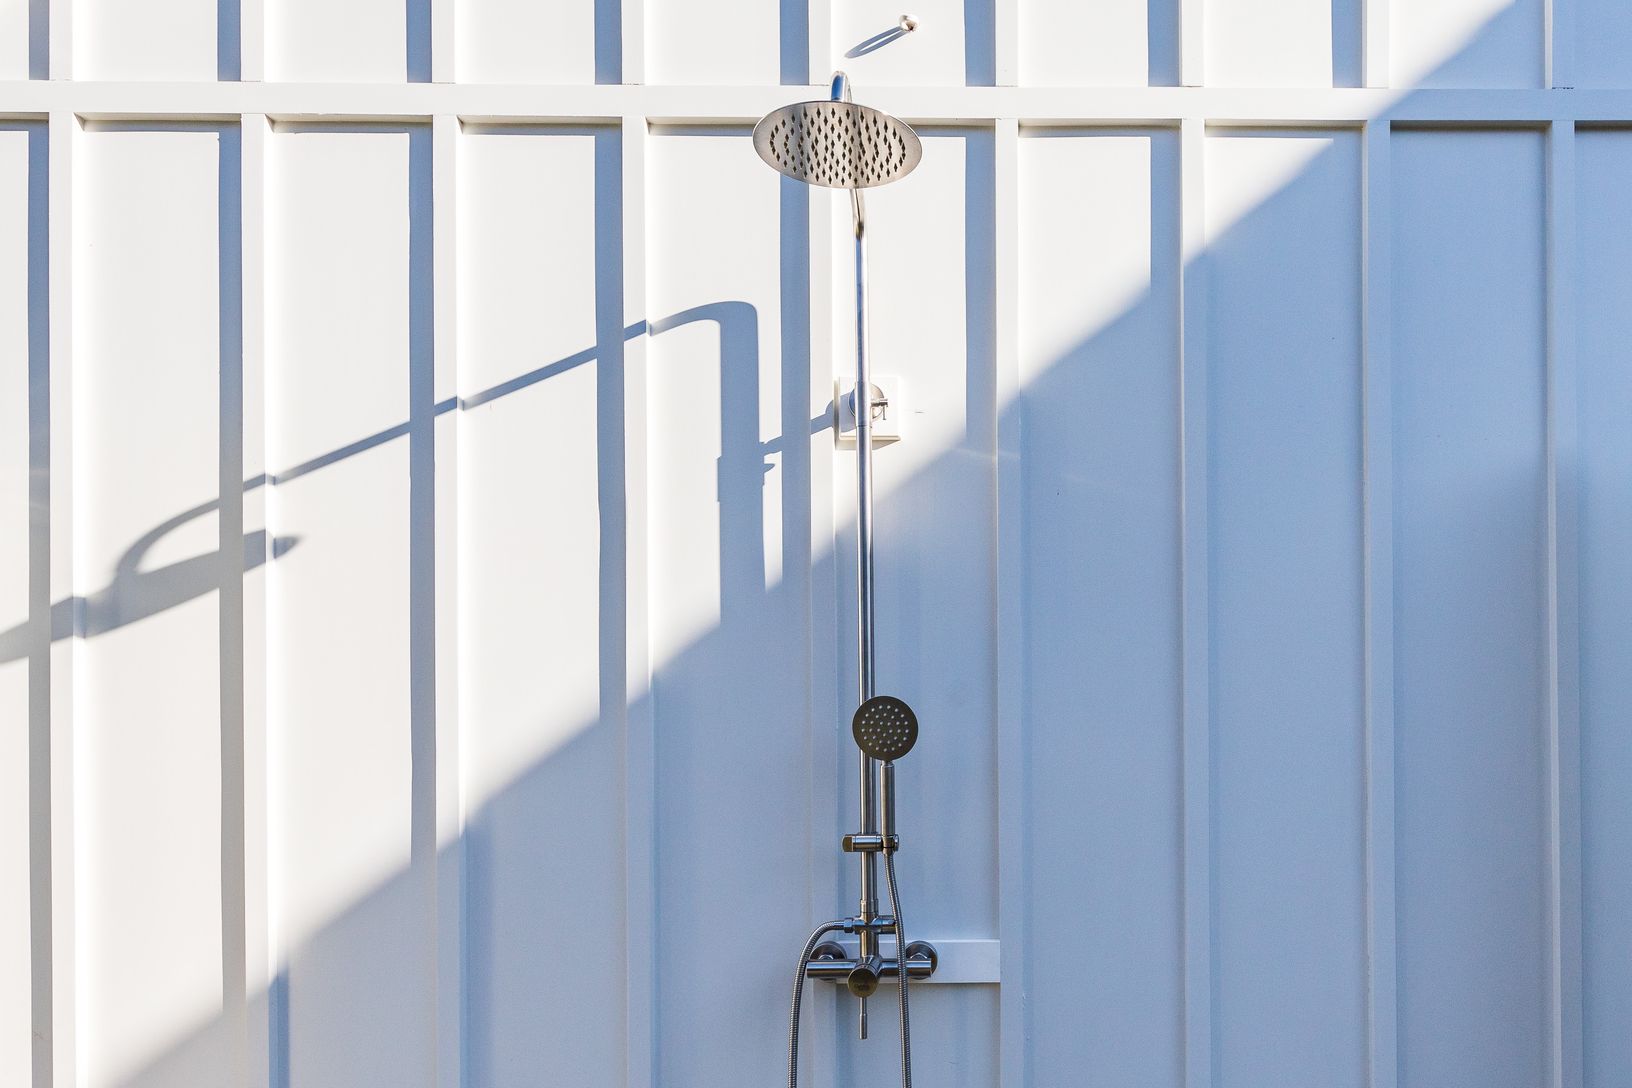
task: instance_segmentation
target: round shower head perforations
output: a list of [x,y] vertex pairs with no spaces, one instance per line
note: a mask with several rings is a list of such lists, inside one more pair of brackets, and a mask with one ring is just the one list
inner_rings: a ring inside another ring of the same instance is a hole
[[906,123],[875,109],[849,102],[821,100],[797,103],[774,110],[755,124],[753,146],[762,159],[780,172],[802,182],[832,188],[860,189],[886,184],[904,177],[918,165],[923,153],[918,135]]
[[919,729],[916,715],[904,701],[893,696],[881,695],[869,699],[860,706],[853,717],[852,732],[858,747],[871,758],[887,762],[900,758],[910,752],[916,741]]

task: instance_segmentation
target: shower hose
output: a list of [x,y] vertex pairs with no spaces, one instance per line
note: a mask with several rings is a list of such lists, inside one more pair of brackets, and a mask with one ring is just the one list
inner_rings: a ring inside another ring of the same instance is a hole
[[[896,937],[898,990],[899,996],[902,1088],[911,1088],[910,1023],[906,958],[907,943],[905,939],[892,850],[885,849],[884,856]],[[802,951],[795,977],[790,1014],[788,1088],[797,1088],[799,1039],[802,999],[808,966],[817,945],[826,934],[844,929],[845,921],[830,921],[821,924],[812,932]]]

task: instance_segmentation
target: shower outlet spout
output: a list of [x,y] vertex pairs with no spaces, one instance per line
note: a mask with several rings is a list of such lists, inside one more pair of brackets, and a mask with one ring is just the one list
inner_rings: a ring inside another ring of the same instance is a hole
[[[872,996],[881,983],[898,979],[900,970],[898,957],[877,951],[869,955],[849,956],[841,944],[826,942],[817,947],[806,970],[806,976],[815,980],[844,983],[849,991],[857,997]],[[931,942],[915,941],[907,945],[907,969],[909,979],[929,979],[938,967],[938,954]],[[897,919],[889,915],[878,915],[871,918],[854,917],[841,920],[840,928],[847,933],[880,935],[895,932]]]
[[[845,956],[842,946],[830,943],[819,947],[806,972],[809,978],[833,982],[844,982],[853,993],[857,993],[854,983],[858,972],[871,972],[873,976],[871,988],[865,991],[869,995],[876,991],[878,984],[899,979],[898,957],[877,955],[865,960]],[[909,980],[923,980],[931,978],[938,966],[938,954],[929,942],[913,941],[907,947],[907,967]]]

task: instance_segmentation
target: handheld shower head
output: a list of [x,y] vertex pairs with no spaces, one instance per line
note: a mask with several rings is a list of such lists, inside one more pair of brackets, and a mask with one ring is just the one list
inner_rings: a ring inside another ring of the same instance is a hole
[[809,184],[832,188],[858,189],[883,185],[908,175],[922,159],[922,145],[916,133],[905,123],[878,110],[848,101],[816,101],[794,103],[770,112],[756,124],[753,134],[754,149],[766,163],[785,175]]
[[860,706],[853,717],[852,732],[858,746],[868,757],[888,763],[906,755],[915,745],[919,730],[917,716],[906,702],[893,696],[879,695],[869,699]]

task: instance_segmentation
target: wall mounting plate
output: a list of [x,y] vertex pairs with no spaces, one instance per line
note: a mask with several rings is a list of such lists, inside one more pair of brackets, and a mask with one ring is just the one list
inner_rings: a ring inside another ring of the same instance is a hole
[[[896,443],[902,439],[905,410],[905,382],[897,375],[875,375],[872,382],[875,393],[875,402],[880,399],[886,402],[882,407],[875,404],[873,420],[873,443],[875,447]],[[842,449],[855,449],[857,445],[853,381],[836,378],[834,386],[833,412],[837,446]]]

